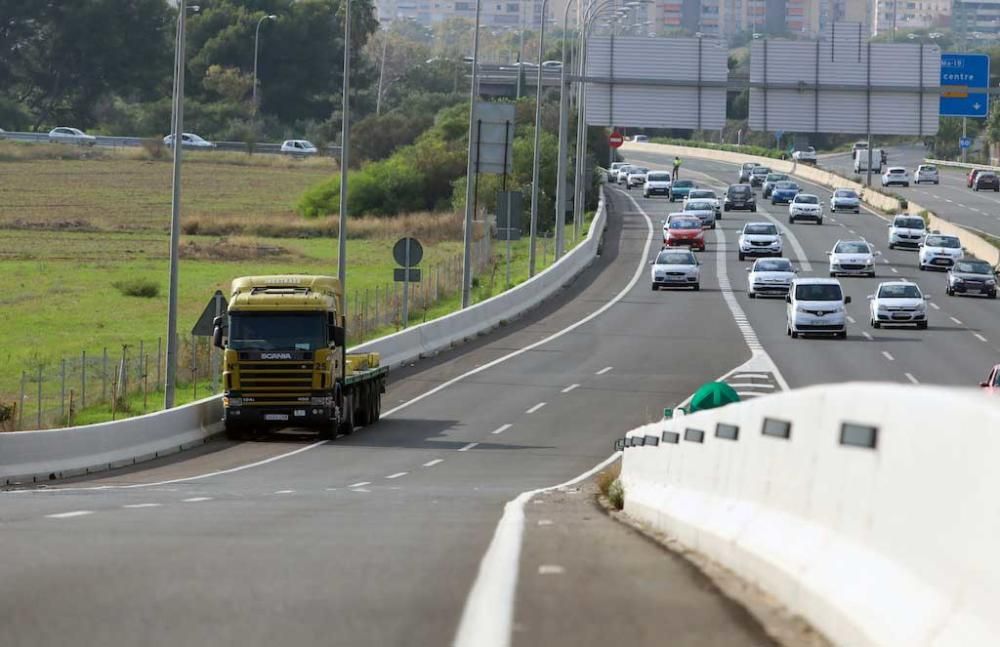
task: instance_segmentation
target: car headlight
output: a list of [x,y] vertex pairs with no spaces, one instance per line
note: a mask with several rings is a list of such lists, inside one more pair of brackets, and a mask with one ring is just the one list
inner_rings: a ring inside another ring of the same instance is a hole
[[964,283],[964,279],[960,277],[952,277],[952,282],[956,284],[959,284]]
[[985,281],[985,285],[989,286],[993,286],[996,285],[996,281],[993,279],[988,279]]
[[872,258],[868,258],[865,260],[865,264],[868,265],[872,265],[873,263],[874,262]]

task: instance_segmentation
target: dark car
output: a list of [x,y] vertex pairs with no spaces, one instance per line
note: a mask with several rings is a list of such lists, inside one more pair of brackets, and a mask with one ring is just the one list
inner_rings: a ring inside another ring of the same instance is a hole
[[724,211],[737,210],[748,210],[752,212],[756,212],[756,205],[754,193],[748,184],[735,184],[729,186],[725,194],[723,208]]
[[679,199],[683,200],[691,190],[697,188],[696,184],[690,180],[675,180],[671,185],[669,197],[670,202],[673,202]]
[[984,295],[990,298],[996,298],[998,277],[996,273],[988,262],[972,258],[959,259],[949,270],[946,288],[946,293],[950,296],[957,294],[977,294]]
[[791,202],[794,197],[802,190],[796,183],[789,181],[776,182],[771,192],[771,200],[772,204],[785,204]]
[[989,171],[981,171],[976,177],[974,181],[973,190],[976,191],[992,189],[996,192],[1000,192],[1000,177],[995,172]]
[[768,167],[759,166],[752,169],[750,175],[750,180],[749,182],[752,187],[762,186],[765,181],[767,176],[772,172]]

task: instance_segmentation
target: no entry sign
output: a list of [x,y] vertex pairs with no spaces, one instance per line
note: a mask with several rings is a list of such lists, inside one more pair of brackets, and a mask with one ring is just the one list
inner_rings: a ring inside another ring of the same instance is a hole
[[622,146],[624,139],[620,132],[614,131],[609,136],[608,140],[609,144],[612,148],[616,149]]

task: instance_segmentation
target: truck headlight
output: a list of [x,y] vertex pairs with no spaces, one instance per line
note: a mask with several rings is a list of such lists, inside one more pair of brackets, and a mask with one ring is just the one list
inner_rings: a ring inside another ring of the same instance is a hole
[[243,403],[242,398],[236,397],[234,398],[226,396],[223,400],[224,407],[235,408],[241,407]]

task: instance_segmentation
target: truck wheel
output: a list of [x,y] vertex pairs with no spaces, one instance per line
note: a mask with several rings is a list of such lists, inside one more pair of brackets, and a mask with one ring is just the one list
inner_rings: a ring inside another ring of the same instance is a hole
[[339,425],[338,432],[345,435],[349,435],[353,433],[354,429],[354,413],[353,402],[350,404],[353,406],[346,406],[349,398],[345,396],[343,399],[344,405],[342,409],[344,416]]
[[356,417],[355,419],[358,426],[367,427],[370,423],[370,416],[371,412],[370,399],[370,390],[367,386],[363,386],[359,393],[359,401],[355,407]]
[[235,441],[243,441],[246,437],[246,431],[244,428],[237,425],[227,425],[225,427],[225,434],[227,439]]
[[381,398],[382,396],[378,387],[373,392],[373,402],[374,410],[373,421],[376,422],[380,420],[381,414]]

